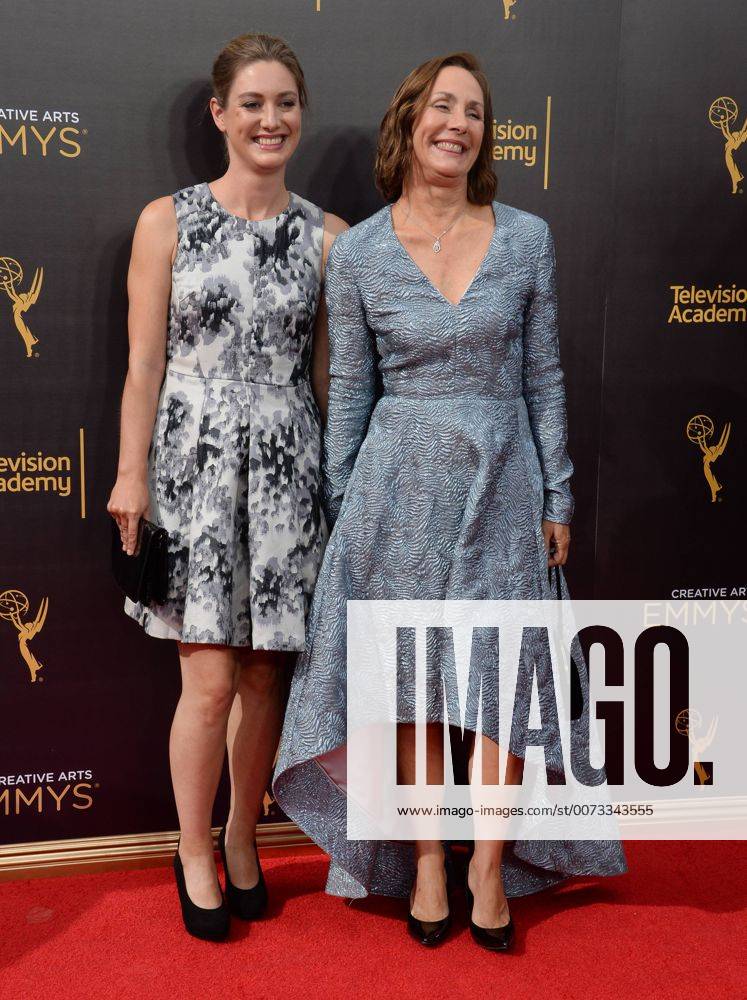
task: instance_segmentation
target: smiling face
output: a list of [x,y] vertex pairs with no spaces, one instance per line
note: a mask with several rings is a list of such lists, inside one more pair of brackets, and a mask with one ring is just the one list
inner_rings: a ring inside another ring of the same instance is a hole
[[215,98],[211,99],[210,106],[215,124],[225,134],[231,162],[237,158],[253,169],[267,173],[283,168],[298,145],[301,132],[301,107],[295,79],[288,69],[279,62],[262,60],[245,65],[236,72],[223,108]]
[[423,110],[415,123],[412,134],[413,170],[428,183],[448,183],[465,181],[479,154],[484,134],[484,104],[482,90],[479,83],[469,71],[459,66],[446,66],[437,74]]

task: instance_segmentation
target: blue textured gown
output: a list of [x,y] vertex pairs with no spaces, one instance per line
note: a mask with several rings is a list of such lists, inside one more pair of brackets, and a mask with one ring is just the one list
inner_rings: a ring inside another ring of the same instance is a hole
[[[327,267],[330,350],[329,412],[323,451],[324,506],[331,532],[310,612],[305,649],[295,669],[274,781],[274,792],[280,807],[332,857],[326,891],[348,897],[408,894],[414,874],[412,846],[401,842],[347,841],[344,760],[346,733],[346,603],[348,599],[554,599],[541,527],[542,518],[569,524],[575,507],[568,483],[574,469],[568,456],[564,380],[559,358],[554,243],[547,223],[536,216],[494,201],[495,228],[488,250],[473,280],[457,306],[445,299],[409,256],[395,234],[388,206],[336,239]],[[503,877],[508,896],[533,892],[572,874],[611,875],[628,870],[620,841],[511,841],[504,850]],[[549,749],[549,765],[563,771],[560,743]],[[580,670],[585,713],[579,724],[588,726],[588,682]],[[559,571],[562,598],[569,596],[563,573]],[[509,748],[523,757],[523,746]]]

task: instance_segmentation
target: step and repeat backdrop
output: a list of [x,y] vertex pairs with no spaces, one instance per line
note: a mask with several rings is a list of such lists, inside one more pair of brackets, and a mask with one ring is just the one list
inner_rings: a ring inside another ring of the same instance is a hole
[[[744,60],[747,8],[741,0],[705,4],[700,0],[473,0],[225,0],[189,6],[178,0],[35,1],[4,21],[0,94],[0,516],[0,844],[174,830],[176,823],[167,764],[168,731],[179,688],[176,644],[149,638],[122,611],[122,598],[110,576],[107,501],[116,471],[119,401],[127,365],[126,276],[134,222],[147,201],[221,173],[222,150],[206,108],[212,59],[229,38],[249,30],[280,34],[297,50],[307,76],[312,102],[289,177],[290,188],[354,224],[382,206],[371,177],[378,123],[398,83],[411,68],[433,55],[466,48],[481,57],[494,88],[493,153],[501,200],[547,218],[554,234],[558,260],[562,360],[566,375],[576,505],[568,580],[574,597],[639,598],[711,597],[737,603],[747,598],[747,573],[739,546],[745,501],[747,281],[745,262],[747,143],[747,74]],[[268,799],[265,821],[283,819]]]

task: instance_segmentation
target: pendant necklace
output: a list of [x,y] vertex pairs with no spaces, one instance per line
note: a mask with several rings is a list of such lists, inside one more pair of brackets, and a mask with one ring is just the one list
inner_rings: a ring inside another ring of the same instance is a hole
[[[434,240],[433,248],[433,252],[437,254],[441,251],[441,240],[449,231],[461,218],[466,213],[467,209],[466,207],[452,222],[447,228],[442,231],[439,235],[433,234],[424,227],[413,218],[413,222],[417,226]],[[410,218],[412,212],[408,211],[405,222]]]

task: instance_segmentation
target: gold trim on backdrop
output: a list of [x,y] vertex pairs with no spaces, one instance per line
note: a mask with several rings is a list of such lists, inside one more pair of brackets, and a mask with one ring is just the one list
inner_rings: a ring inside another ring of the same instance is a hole
[[80,470],[81,511],[81,519],[86,519],[86,514],[85,478],[85,443],[84,428],[80,427],[79,432]]
[[549,156],[551,128],[551,115],[552,97],[548,94],[546,108],[546,132],[544,158],[544,182],[543,186],[546,191],[549,186]]
[[[0,882],[17,879],[86,873],[100,871],[163,866],[171,863],[178,841],[178,831],[167,831],[162,833],[139,834],[0,845]],[[258,847],[264,851],[297,849],[303,851],[316,845],[291,822],[260,824],[257,835]],[[214,828],[213,834],[216,845],[219,828]]]

